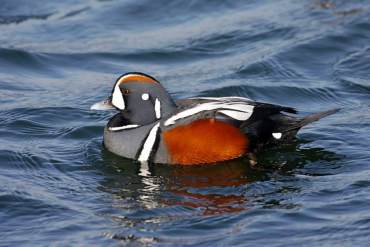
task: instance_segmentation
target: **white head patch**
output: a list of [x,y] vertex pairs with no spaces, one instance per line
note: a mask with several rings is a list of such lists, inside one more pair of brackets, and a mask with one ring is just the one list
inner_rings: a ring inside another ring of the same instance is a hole
[[114,89],[112,96],[112,105],[113,105],[119,109],[122,110],[126,109],[125,108],[125,104],[123,96],[119,87],[119,83],[118,82]]
[[142,100],[146,101],[149,100],[149,94],[147,93],[143,93],[141,96]]

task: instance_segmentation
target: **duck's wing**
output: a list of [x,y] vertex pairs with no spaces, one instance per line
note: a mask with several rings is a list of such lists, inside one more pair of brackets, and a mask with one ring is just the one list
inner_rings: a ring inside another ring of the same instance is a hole
[[166,126],[172,125],[176,122],[186,122],[204,118],[213,118],[219,120],[230,122],[236,125],[246,124],[245,121],[252,122],[268,118],[273,115],[278,114],[282,112],[296,114],[297,112],[294,108],[254,101],[250,99],[242,97],[197,97],[177,101],[178,111],[164,122]]
[[165,127],[170,128],[174,126],[185,125],[190,124],[201,119],[212,119],[223,122],[238,128],[243,133],[247,136],[250,144],[250,148],[255,150],[265,145],[292,141],[300,128],[310,123],[332,114],[338,111],[338,109],[334,109],[309,115],[302,118],[295,116],[297,112],[294,108],[278,105],[254,101],[250,99],[239,97],[222,97],[218,98],[204,97],[200,97],[178,101],[178,111],[170,117],[164,121]]
[[[192,98],[178,101],[178,111],[164,121],[164,128],[169,129],[181,125],[185,126],[193,123],[198,120],[207,119],[212,119],[226,123],[229,125],[237,128],[248,137],[252,149],[261,143],[264,144],[273,142],[290,141],[298,130],[300,128],[292,128],[292,126],[299,126],[299,120],[301,119],[294,116],[297,112],[294,108],[278,105],[254,101],[250,99],[241,97],[219,97],[215,98],[209,97],[201,97],[197,98]],[[293,129],[288,135],[283,131],[286,129]],[[290,115],[285,113],[293,114]]]

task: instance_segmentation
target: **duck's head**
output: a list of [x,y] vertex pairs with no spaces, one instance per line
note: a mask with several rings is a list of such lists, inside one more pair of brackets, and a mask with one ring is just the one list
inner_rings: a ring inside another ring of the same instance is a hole
[[154,122],[172,113],[176,109],[176,105],[159,81],[148,75],[137,72],[132,72],[123,75],[118,78],[112,90],[111,96],[107,99],[101,102],[95,104],[90,108],[93,110],[103,110],[114,109],[119,110],[122,115],[131,122],[136,124],[143,125]]

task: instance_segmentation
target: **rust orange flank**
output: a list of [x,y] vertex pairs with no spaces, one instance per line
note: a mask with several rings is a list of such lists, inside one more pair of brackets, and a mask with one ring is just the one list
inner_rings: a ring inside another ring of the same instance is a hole
[[165,144],[169,153],[170,157],[172,163],[188,165],[192,164],[209,163],[237,158],[247,152],[248,142],[249,144],[247,137],[237,128],[224,122],[211,119],[200,119],[186,125],[182,125],[166,131],[163,134]]

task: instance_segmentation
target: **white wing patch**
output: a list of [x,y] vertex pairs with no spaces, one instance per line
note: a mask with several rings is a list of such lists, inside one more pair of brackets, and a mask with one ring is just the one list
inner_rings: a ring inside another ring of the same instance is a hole
[[243,121],[247,120],[250,116],[251,114],[246,112],[242,112],[230,110],[222,110],[218,111],[218,112],[228,116],[239,121]]
[[145,141],[143,147],[139,156],[138,161],[142,161],[140,162],[146,161],[150,158],[149,157],[154,145],[157,138],[157,134],[160,123],[155,124],[153,127],[150,131],[148,136]]
[[272,133],[272,136],[276,139],[278,140],[281,139],[282,135],[282,133],[278,132],[274,133]]
[[201,112],[215,110],[233,118],[237,120],[245,121],[252,115],[254,107],[253,105],[250,105],[244,102],[229,102],[229,103],[221,101],[217,101],[213,102],[210,102],[199,104],[194,107],[180,112],[171,117],[165,121],[165,127],[174,124],[177,120],[185,118]]

